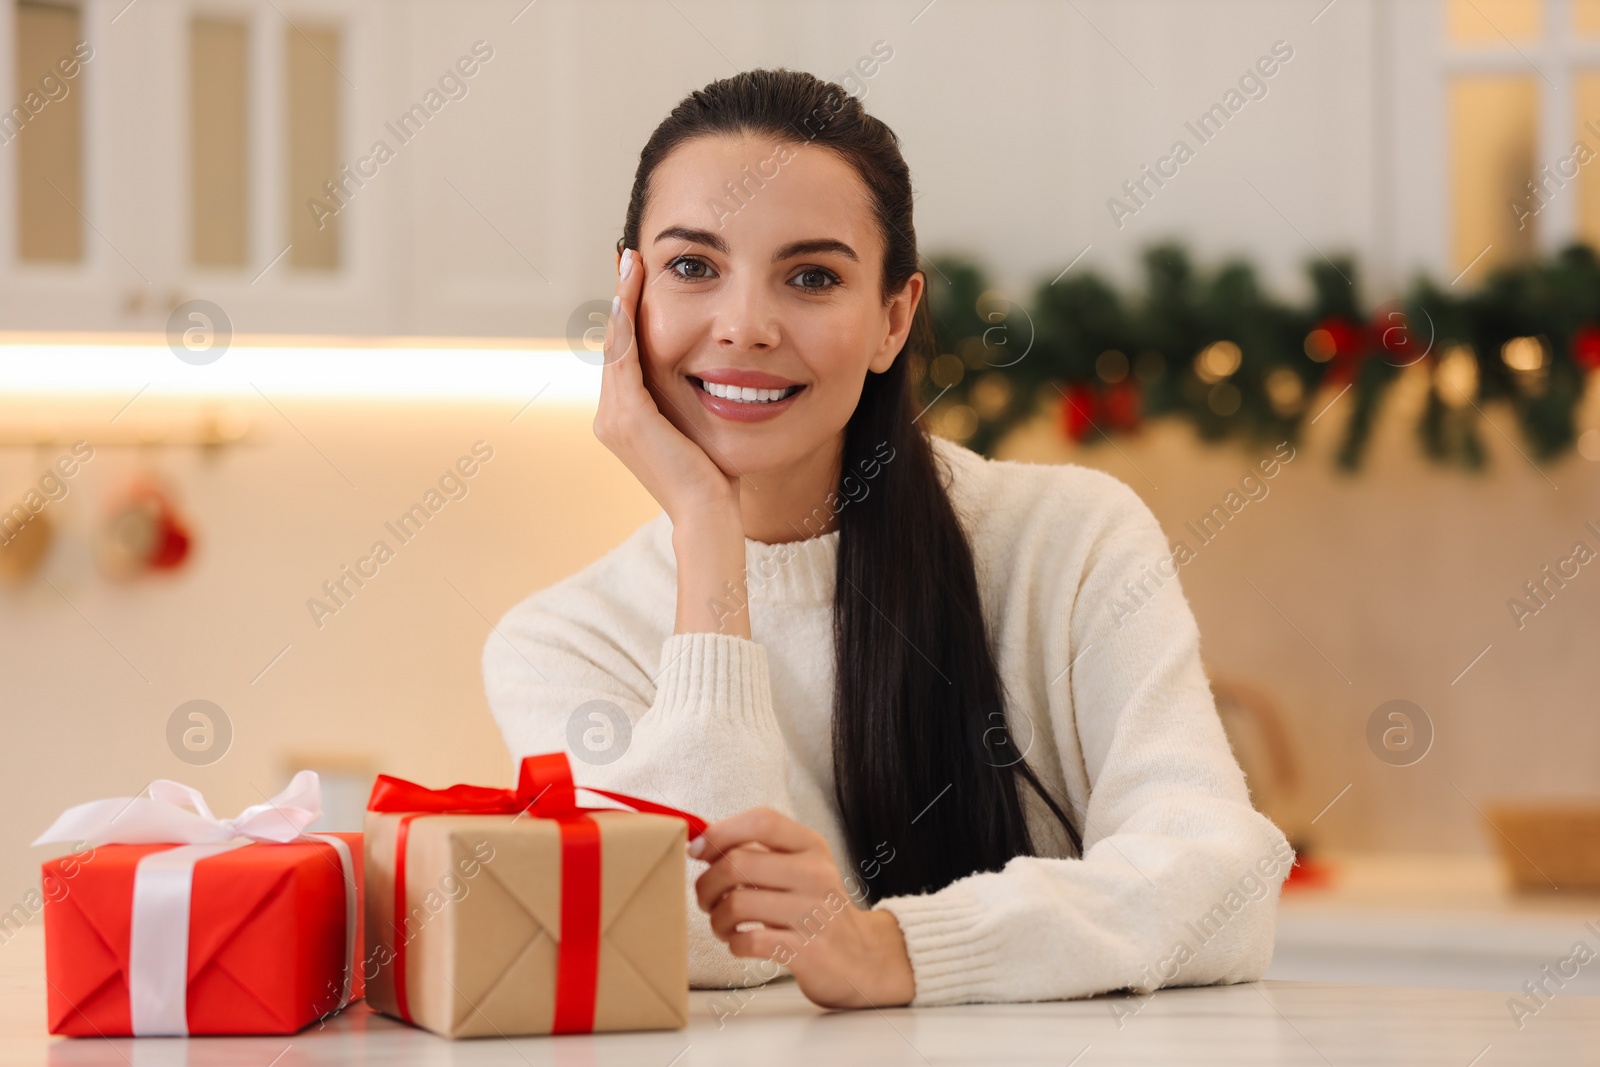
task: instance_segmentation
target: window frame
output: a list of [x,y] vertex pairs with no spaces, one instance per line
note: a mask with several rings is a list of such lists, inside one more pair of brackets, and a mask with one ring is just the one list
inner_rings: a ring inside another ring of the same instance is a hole
[[[1535,138],[1535,180],[1541,168],[1565,157],[1577,132],[1575,84],[1579,71],[1600,72],[1600,36],[1581,38],[1576,34],[1570,0],[1543,0],[1542,33],[1536,40],[1465,45],[1448,39],[1447,0],[1439,0],[1437,30],[1440,42],[1439,70],[1440,94],[1447,109],[1449,80],[1464,75],[1517,73],[1534,76],[1538,94],[1538,126]],[[1535,249],[1547,255],[1579,238],[1577,189],[1569,187],[1540,210],[1535,231]],[[1585,166],[1573,183],[1600,181],[1600,159]],[[1454,234],[1449,232],[1440,259],[1448,269]],[[1589,145],[1600,154],[1600,137]],[[1441,122],[1447,130],[1448,115],[1441,110]],[[1446,174],[1446,196],[1452,187]],[[1447,166],[1450,146],[1445,145]],[[1446,226],[1453,225],[1447,213]]]

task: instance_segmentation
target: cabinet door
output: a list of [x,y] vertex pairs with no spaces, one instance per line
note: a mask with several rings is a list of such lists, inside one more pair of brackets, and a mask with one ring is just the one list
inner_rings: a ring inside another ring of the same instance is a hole
[[383,73],[373,61],[381,32],[367,3],[339,0],[297,4],[247,0],[195,3],[55,2],[12,0],[0,9],[0,77],[17,103],[0,129],[0,329],[162,331],[178,305],[200,298],[218,305],[236,330],[267,332],[378,332],[387,318],[376,267],[386,255],[375,219],[382,205],[350,176],[360,128],[375,125]]

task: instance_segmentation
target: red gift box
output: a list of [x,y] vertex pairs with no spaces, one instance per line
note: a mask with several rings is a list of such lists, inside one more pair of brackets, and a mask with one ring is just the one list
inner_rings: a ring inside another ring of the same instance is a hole
[[[189,1034],[290,1034],[340,1007],[347,964],[347,881],[338,848],[325,841],[304,838],[286,843],[253,843],[201,859],[193,865],[185,1001]],[[45,886],[53,887],[44,907],[50,1032],[75,1036],[127,1036],[133,1034],[130,966],[136,870],[140,859],[178,845],[110,844],[43,863]],[[362,945],[362,835],[349,833],[324,835],[341,839],[349,846],[356,893],[354,946]],[[363,996],[361,966],[351,960],[349,1001]]]
[[[227,820],[215,816],[199,792],[181,783],[156,779],[139,796],[106,798],[77,805],[62,813],[34,843],[75,842],[72,854],[43,864],[49,1025],[51,1032],[77,1036],[129,1036],[292,1033],[364,995],[355,952],[362,939],[362,835],[307,833],[322,815],[320,781],[314,771],[301,770],[283,791]],[[78,845],[103,842],[86,855]]]

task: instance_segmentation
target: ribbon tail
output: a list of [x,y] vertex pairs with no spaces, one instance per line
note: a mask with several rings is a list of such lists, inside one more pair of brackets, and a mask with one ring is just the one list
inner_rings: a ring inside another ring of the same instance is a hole
[[576,789],[581,788],[627,805],[640,812],[676,817],[688,823],[690,841],[705,832],[707,824],[697,816],[671,807],[626,794],[574,784],[570,764],[565,751],[523,757],[519,771],[518,798],[528,805],[532,814],[558,818],[581,811],[576,802]]
[[60,814],[46,831],[31,842],[32,846],[58,842],[96,841],[103,840],[105,829],[109,827],[118,811],[130,805],[135,798],[120,797],[103,799],[73,806]]
[[195,844],[221,842],[233,836],[222,824],[207,820],[192,812],[145,797],[109,798],[77,805],[62,813],[49,828],[32,844],[87,841],[102,843],[148,844]]
[[688,839],[692,841],[704,833],[708,824],[698,816],[667,806],[625,794],[586,787],[581,787],[595,793],[629,805],[639,812],[669,816],[681,819],[688,824],[689,830]]

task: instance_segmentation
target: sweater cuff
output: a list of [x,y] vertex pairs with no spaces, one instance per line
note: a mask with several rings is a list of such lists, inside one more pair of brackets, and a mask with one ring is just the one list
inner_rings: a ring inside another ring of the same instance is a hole
[[872,907],[892,912],[899,923],[914,974],[915,990],[911,1006],[918,1007],[975,1002],[993,1002],[1007,1000],[1003,988],[1002,949],[992,908],[964,888],[952,885],[931,894],[886,898]]
[[743,729],[778,734],[778,727],[772,707],[766,648],[745,637],[711,632],[673,633],[664,641],[653,716],[669,722],[683,716],[703,719],[707,709],[715,709],[731,723]]

